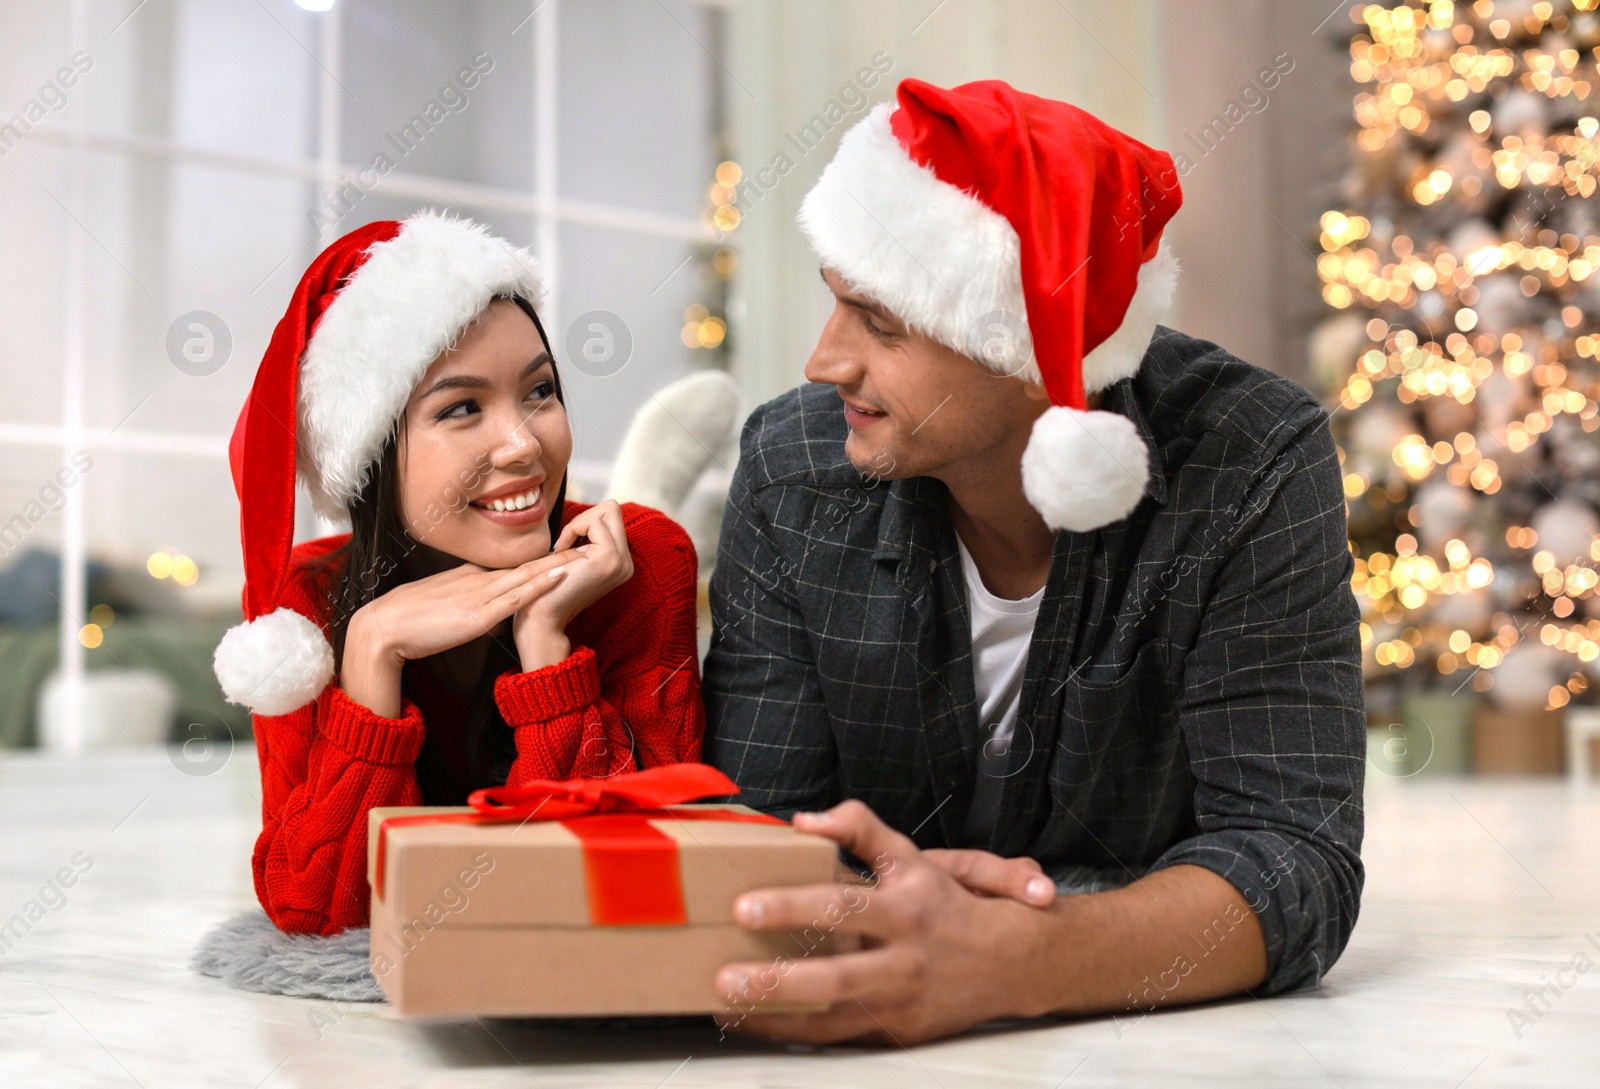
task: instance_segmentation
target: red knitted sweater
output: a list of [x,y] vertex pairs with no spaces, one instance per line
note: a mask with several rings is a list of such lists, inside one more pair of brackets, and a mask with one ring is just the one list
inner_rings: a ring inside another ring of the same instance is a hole
[[[497,678],[494,693],[500,712],[513,731],[517,755],[506,782],[512,787],[530,780],[601,777],[635,769],[634,750],[642,767],[699,760],[704,723],[696,637],[696,553],[685,531],[660,511],[626,502],[621,508],[635,567],[632,577],[581,612],[566,629],[572,652],[561,662],[528,672],[506,671]],[[328,935],[369,923],[366,813],[370,807],[422,805],[414,764],[427,734],[459,741],[462,724],[425,722],[419,706],[404,694],[399,718],[381,717],[345,694],[336,677],[313,702],[284,716],[252,716],[262,779],[262,828],[251,860],[258,900],[280,930]],[[337,596],[337,568],[316,573],[304,566],[346,542],[348,533],[301,543],[293,548],[291,583],[282,603],[319,622],[331,640],[329,605]],[[568,521],[589,505],[567,501],[564,514]],[[440,700],[429,708],[437,719],[450,704]]]

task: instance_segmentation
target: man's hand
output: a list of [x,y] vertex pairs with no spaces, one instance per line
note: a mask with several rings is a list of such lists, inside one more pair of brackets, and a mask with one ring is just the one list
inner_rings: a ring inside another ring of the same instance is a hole
[[1007,897],[1035,907],[1049,907],[1056,895],[1056,884],[1045,875],[1038,861],[1030,857],[1007,858],[984,850],[935,848],[922,851],[922,857],[943,869],[970,891],[986,895]]
[[[936,862],[903,835],[887,827],[864,803],[851,799],[822,814],[795,813],[795,828],[828,836],[873,865],[877,881],[866,886],[830,885],[757,890],[738,897],[734,918],[750,929],[814,930],[850,952],[787,961],[787,970],[764,962],[737,962],[724,966],[716,980],[733,1007],[721,1021],[726,1028],[819,1043],[858,1038],[905,1043],[943,1036],[992,1018],[1044,1012],[1027,986],[1043,932],[1043,912],[1004,897],[1028,868],[983,852],[944,852]],[[829,1013],[763,1014],[762,1007],[777,1003],[830,1003]],[[977,896],[952,875],[957,871],[975,884],[1002,891],[1002,896]]]
[[[822,1044],[855,1038],[904,1044],[945,1036],[996,1018],[1131,1012],[1135,1020],[1149,1010],[1232,995],[1263,982],[1268,964],[1260,920],[1231,883],[1207,868],[1185,864],[1161,868],[1120,889],[1069,896],[1029,892],[1030,882],[1043,874],[1032,859],[1006,859],[981,851],[921,851],[905,836],[887,827],[864,803],[851,799],[822,814],[795,813],[795,827],[831,838],[874,867],[872,882],[753,890],[734,901],[735,920],[749,929],[805,931],[820,955],[725,964],[713,982],[730,1006],[719,1020],[726,1029]],[[792,1014],[762,1012],[780,1002],[830,1006],[827,1012]]]

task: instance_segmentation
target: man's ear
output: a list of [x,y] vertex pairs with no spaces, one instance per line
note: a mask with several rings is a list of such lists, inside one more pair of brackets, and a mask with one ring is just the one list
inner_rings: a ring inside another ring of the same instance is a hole
[[1025,379],[1021,379],[1025,395],[1031,400],[1049,403],[1050,399],[1049,395],[1041,382]]

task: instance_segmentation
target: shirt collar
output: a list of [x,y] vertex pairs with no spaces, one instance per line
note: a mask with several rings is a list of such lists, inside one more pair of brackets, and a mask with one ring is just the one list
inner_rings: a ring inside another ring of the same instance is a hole
[[898,561],[896,580],[903,589],[913,594],[936,566],[942,550],[938,538],[941,526],[948,525],[944,504],[946,488],[937,478],[919,476],[893,480],[888,484],[873,559]]
[[1128,417],[1134,424],[1149,453],[1149,477],[1144,492],[1158,504],[1165,505],[1168,495],[1164,456],[1151,427],[1149,419],[1139,398],[1134,376],[1128,376],[1106,388],[1100,406],[1101,410],[1118,412]]

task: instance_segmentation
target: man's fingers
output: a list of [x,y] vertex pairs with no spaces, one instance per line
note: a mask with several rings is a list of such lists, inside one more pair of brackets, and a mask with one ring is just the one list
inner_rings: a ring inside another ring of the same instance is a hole
[[837,1009],[844,1004],[865,1006],[884,1005],[917,985],[920,975],[918,953],[901,943],[837,956],[777,957],[770,961],[734,962],[721,967],[714,982],[717,991],[735,1010],[755,1013],[778,1004],[827,1004]]
[[919,850],[911,839],[889,827],[863,801],[850,799],[820,813],[796,812],[791,821],[798,830],[822,835],[834,840],[872,867],[879,877],[884,877],[900,865],[908,863],[919,855]]
[[745,892],[736,897],[733,907],[734,921],[752,930],[788,930],[800,935],[807,948],[825,938],[833,942],[840,934],[886,939],[901,931],[903,923],[881,904],[878,910],[867,912],[877,889],[870,887],[837,882],[833,884],[758,889]]
[[971,849],[934,849],[923,852],[923,856],[944,870],[969,890],[1012,899],[1033,906],[1043,907],[1053,903],[1056,893],[1055,883],[1043,873],[1040,864],[1032,858],[1005,858],[987,851]]

